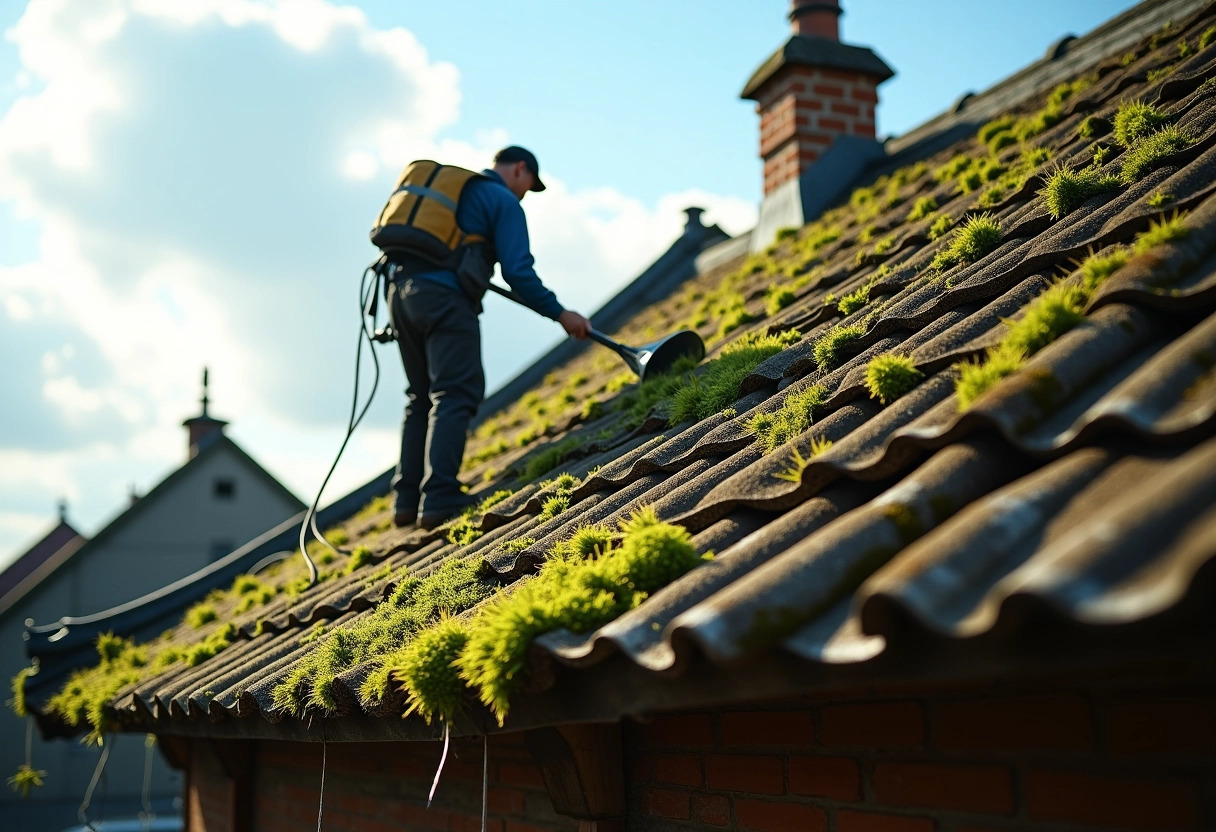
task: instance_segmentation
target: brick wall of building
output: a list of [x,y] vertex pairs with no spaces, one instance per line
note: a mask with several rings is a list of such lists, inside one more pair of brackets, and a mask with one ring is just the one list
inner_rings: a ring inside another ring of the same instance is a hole
[[[737,709],[663,715],[646,724],[626,723],[624,734],[627,828],[633,832],[739,829],[749,832],[1004,832],[1183,831],[1216,829],[1216,688],[1194,684],[995,691],[911,692],[899,696],[810,699]],[[432,809],[425,809],[425,795],[440,754],[440,743],[365,743],[328,745],[324,828],[371,832],[405,829],[472,831],[480,828],[482,761],[480,740],[456,740]],[[189,758],[187,812],[190,832],[294,832],[315,827],[321,764],[321,745],[267,741],[231,743],[192,740]],[[542,777],[519,734],[490,738],[489,829],[493,832],[552,832],[578,829],[578,822],[555,814]],[[248,803],[248,825],[234,824],[234,806]],[[230,776],[248,758],[248,771]]]
[[[482,784],[482,741],[455,739],[432,808],[426,809],[426,795],[440,758],[441,743],[334,743],[328,744],[324,796],[324,828],[354,832],[397,832],[403,829],[449,832],[475,832],[480,829]],[[194,740],[191,744],[186,803],[189,832],[295,832],[316,827],[322,752],[320,744],[254,741],[224,747],[229,756],[252,754],[252,769],[243,776],[251,790],[251,825],[243,828],[232,812],[239,788],[217,759],[208,740]],[[518,735],[490,737],[489,831],[494,832],[558,832],[578,829],[576,820],[555,815],[540,773]]]
[[630,761],[629,829],[655,831],[666,829],[859,832],[975,832],[1127,830],[1216,830],[1216,693],[1188,688],[997,694],[912,695],[860,701],[790,702],[755,710],[673,714],[627,730],[626,759]]

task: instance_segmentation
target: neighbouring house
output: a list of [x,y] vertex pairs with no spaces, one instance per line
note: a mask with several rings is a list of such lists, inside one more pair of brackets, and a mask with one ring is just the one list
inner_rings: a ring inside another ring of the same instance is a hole
[[[205,378],[201,413],[183,423],[188,432],[187,461],[140,498],[133,497],[125,509],[88,540],[76,533],[61,514],[57,527],[0,573],[0,666],[8,679],[29,665],[22,636],[29,624],[51,625],[47,636],[53,639],[60,626],[122,604],[201,570],[275,523],[300,513],[304,504],[223,432],[226,422],[210,416]],[[34,740],[33,756],[41,768],[55,773],[26,801],[5,788],[0,796],[0,829],[56,832],[76,822],[76,812],[100,754],[95,746]],[[145,752],[142,738],[117,747],[103,787],[96,797],[109,813],[133,816],[143,808]],[[26,722],[7,714],[0,722],[0,770],[10,775],[25,759]],[[153,756],[150,798],[157,811],[170,813],[183,788],[181,775]]]
[[[758,104],[766,189],[757,230],[700,252],[697,275],[620,323],[616,335],[633,344],[681,327],[695,328],[711,347],[703,364],[638,385],[606,350],[585,352],[554,368],[479,424],[465,462],[480,508],[435,533],[393,528],[386,498],[331,518],[340,557],[312,548],[322,574],[310,583],[300,557],[195,581],[211,598],[159,608],[178,622],[163,639],[144,641],[122,612],[105,619],[122,640],[79,626],[72,638],[99,645],[91,661],[24,681],[27,706],[45,736],[155,734],[168,761],[184,774],[187,827],[194,832],[314,828],[365,830],[784,830],[908,832],[1216,829],[1216,437],[1216,6],[1190,0],[1148,0],[1085,35],[1058,40],[1041,60],[902,137],[874,142],[876,88],[892,72],[874,52],[839,43],[836,3],[792,1],[790,36],[743,89]],[[30,632],[32,656],[54,652],[46,632]],[[427,795],[446,747],[447,758],[430,808]]]

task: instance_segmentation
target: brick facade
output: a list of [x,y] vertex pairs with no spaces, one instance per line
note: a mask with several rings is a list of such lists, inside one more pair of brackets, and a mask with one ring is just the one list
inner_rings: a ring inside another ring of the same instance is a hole
[[1092,689],[1073,693],[1039,692],[997,695],[966,693],[901,696],[867,701],[772,704],[761,710],[692,713],[664,716],[628,730],[629,830],[823,830],[827,832],[1010,832],[1029,829],[1074,832],[1117,829],[1174,832],[1216,828],[1216,694],[1189,689],[1120,690]]
[[[756,832],[821,829],[827,832],[1095,832],[1101,830],[1176,832],[1216,828],[1216,691],[1208,685],[1052,688],[995,693],[964,691],[773,703],[761,707],[663,715],[645,724],[626,723],[624,738],[627,829],[644,831],[741,829]],[[480,828],[482,765],[480,740],[456,740],[432,810],[425,809],[425,795],[440,754],[439,743],[329,744],[325,794],[325,829],[383,832],[402,829],[475,830]],[[265,741],[195,741],[190,742],[186,807],[190,832],[295,832],[315,826],[321,763],[320,745]],[[490,737],[489,828],[495,832],[552,832],[579,829],[578,821],[555,814],[541,774],[519,734]],[[247,826],[235,821],[241,805],[249,806]]]
[[[482,741],[455,739],[432,808],[426,809],[426,795],[441,755],[441,743],[330,743],[327,748],[323,829],[356,832],[387,832],[407,829],[467,832],[480,831],[482,783]],[[315,828],[320,790],[321,744],[268,741],[212,741],[195,739],[190,742],[185,813],[189,832],[294,832]],[[554,814],[541,774],[518,735],[491,736],[488,799],[490,832],[570,832],[578,828],[578,821]],[[248,760],[248,771],[226,771],[222,757]],[[240,818],[241,790],[248,794],[251,808],[244,819]]]

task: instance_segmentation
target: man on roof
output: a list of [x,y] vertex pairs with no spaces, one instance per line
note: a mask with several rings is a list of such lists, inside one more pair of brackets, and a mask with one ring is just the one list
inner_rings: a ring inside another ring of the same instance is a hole
[[[479,323],[481,289],[471,291],[465,268],[440,268],[422,258],[389,254],[389,309],[408,383],[399,461],[392,483],[395,498],[394,521],[398,527],[415,523],[430,530],[463,511],[472,501],[462,490],[457,476],[462,462],[468,426],[485,394]],[[524,303],[536,312],[559,323],[570,337],[586,339],[592,324],[581,314],[564,308],[536,274],[522,202],[526,193],[545,191],[536,157],[523,147],[509,146],[495,154],[493,167],[469,178],[459,193],[455,222],[467,238],[482,240],[478,265],[485,262],[483,279],[486,284],[496,261],[504,278]]]

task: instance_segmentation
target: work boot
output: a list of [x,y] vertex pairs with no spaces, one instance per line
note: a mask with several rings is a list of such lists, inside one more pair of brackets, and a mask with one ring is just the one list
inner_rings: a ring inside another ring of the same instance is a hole
[[396,528],[401,528],[411,526],[415,524],[417,520],[417,511],[399,511],[394,514],[393,523]]
[[424,530],[431,531],[463,513],[467,509],[472,506],[477,505],[479,501],[467,497],[464,502],[449,509],[432,512],[425,511],[417,518],[417,525]]

